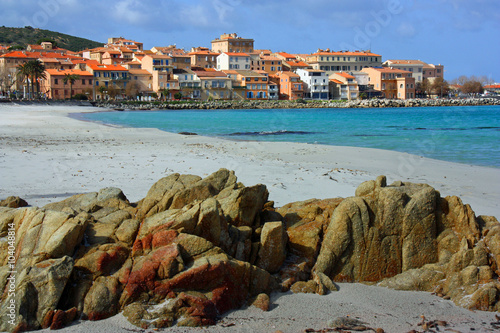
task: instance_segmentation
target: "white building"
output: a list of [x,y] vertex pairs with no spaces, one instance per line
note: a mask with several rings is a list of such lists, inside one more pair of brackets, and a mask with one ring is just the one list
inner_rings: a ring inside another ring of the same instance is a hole
[[304,83],[304,97],[308,99],[318,99],[325,100],[329,99],[329,80],[327,75],[325,71],[320,70],[308,69],[297,69],[296,73]]
[[179,84],[179,90],[182,94],[183,98],[196,99],[201,99],[201,80],[196,73],[191,70],[187,69],[173,69],[173,74],[174,80],[177,80]]
[[238,53],[226,52],[220,54],[217,58],[217,70],[250,70],[251,66],[250,55],[246,53]]

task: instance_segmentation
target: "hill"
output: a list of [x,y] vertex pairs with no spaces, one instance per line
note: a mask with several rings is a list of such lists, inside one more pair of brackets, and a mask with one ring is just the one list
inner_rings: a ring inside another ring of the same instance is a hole
[[15,46],[20,45],[25,48],[28,44],[39,44],[43,41],[55,41],[56,46],[76,52],[88,48],[102,47],[103,43],[97,42],[83,38],[73,36],[57,32],[41,29],[29,27],[19,28],[15,28],[2,26],[0,29],[0,44],[8,46]]

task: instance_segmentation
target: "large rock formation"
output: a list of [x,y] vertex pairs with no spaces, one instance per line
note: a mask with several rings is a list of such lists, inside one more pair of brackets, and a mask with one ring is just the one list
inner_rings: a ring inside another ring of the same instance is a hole
[[17,332],[49,327],[60,328],[76,318],[98,320],[123,312],[130,322],[142,328],[178,325],[200,326],[214,324],[223,312],[249,304],[268,310],[270,292],[277,289],[324,294],[337,289],[335,282],[346,281],[368,282],[399,289],[431,291],[450,298],[459,305],[472,309],[499,311],[500,224],[494,217],[475,216],[471,208],[456,197],[441,198],[440,194],[428,185],[397,182],[388,187],[384,176],[360,185],[354,197],[343,199],[310,200],[288,204],[275,211],[265,185],[246,187],[238,182],[233,172],[222,169],[203,179],[197,176],[173,174],[155,183],[145,198],[137,203],[130,203],[119,189],[107,188],[95,193],[82,194],[41,208],[33,207],[18,208],[0,207],[0,316],[13,320],[0,322],[0,330]]

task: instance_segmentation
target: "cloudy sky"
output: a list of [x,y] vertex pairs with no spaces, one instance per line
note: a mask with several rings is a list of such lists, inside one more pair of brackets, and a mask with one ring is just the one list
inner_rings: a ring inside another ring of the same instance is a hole
[[30,26],[57,31],[102,42],[109,37],[121,36],[145,43],[145,48],[174,44],[188,50],[193,46],[210,46],[210,41],[224,33],[236,32],[239,36],[255,39],[255,48],[296,53],[311,53],[318,49],[347,50],[369,49],[387,59],[418,59],[431,63],[445,65],[445,78],[450,80],[461,75],[485,75],[500,82],[500,4],[498,0],[153,0],[0,0],[0,24],[12,27]]

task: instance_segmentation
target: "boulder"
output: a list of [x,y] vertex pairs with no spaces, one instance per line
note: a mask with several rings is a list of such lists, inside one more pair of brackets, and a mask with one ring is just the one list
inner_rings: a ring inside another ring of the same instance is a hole
[[10,196],[5,199],[0,201],[0,207],[17,208],[25,207],[28,206],[28,203],[23,199],[17,196]]
[[287,237],[285,228],[282,222],[269,222],[264,224],[261,235],[261,244],[256,265],[261,268],[271,273],[277,273],[284,262],[286,258],[286,251]]

